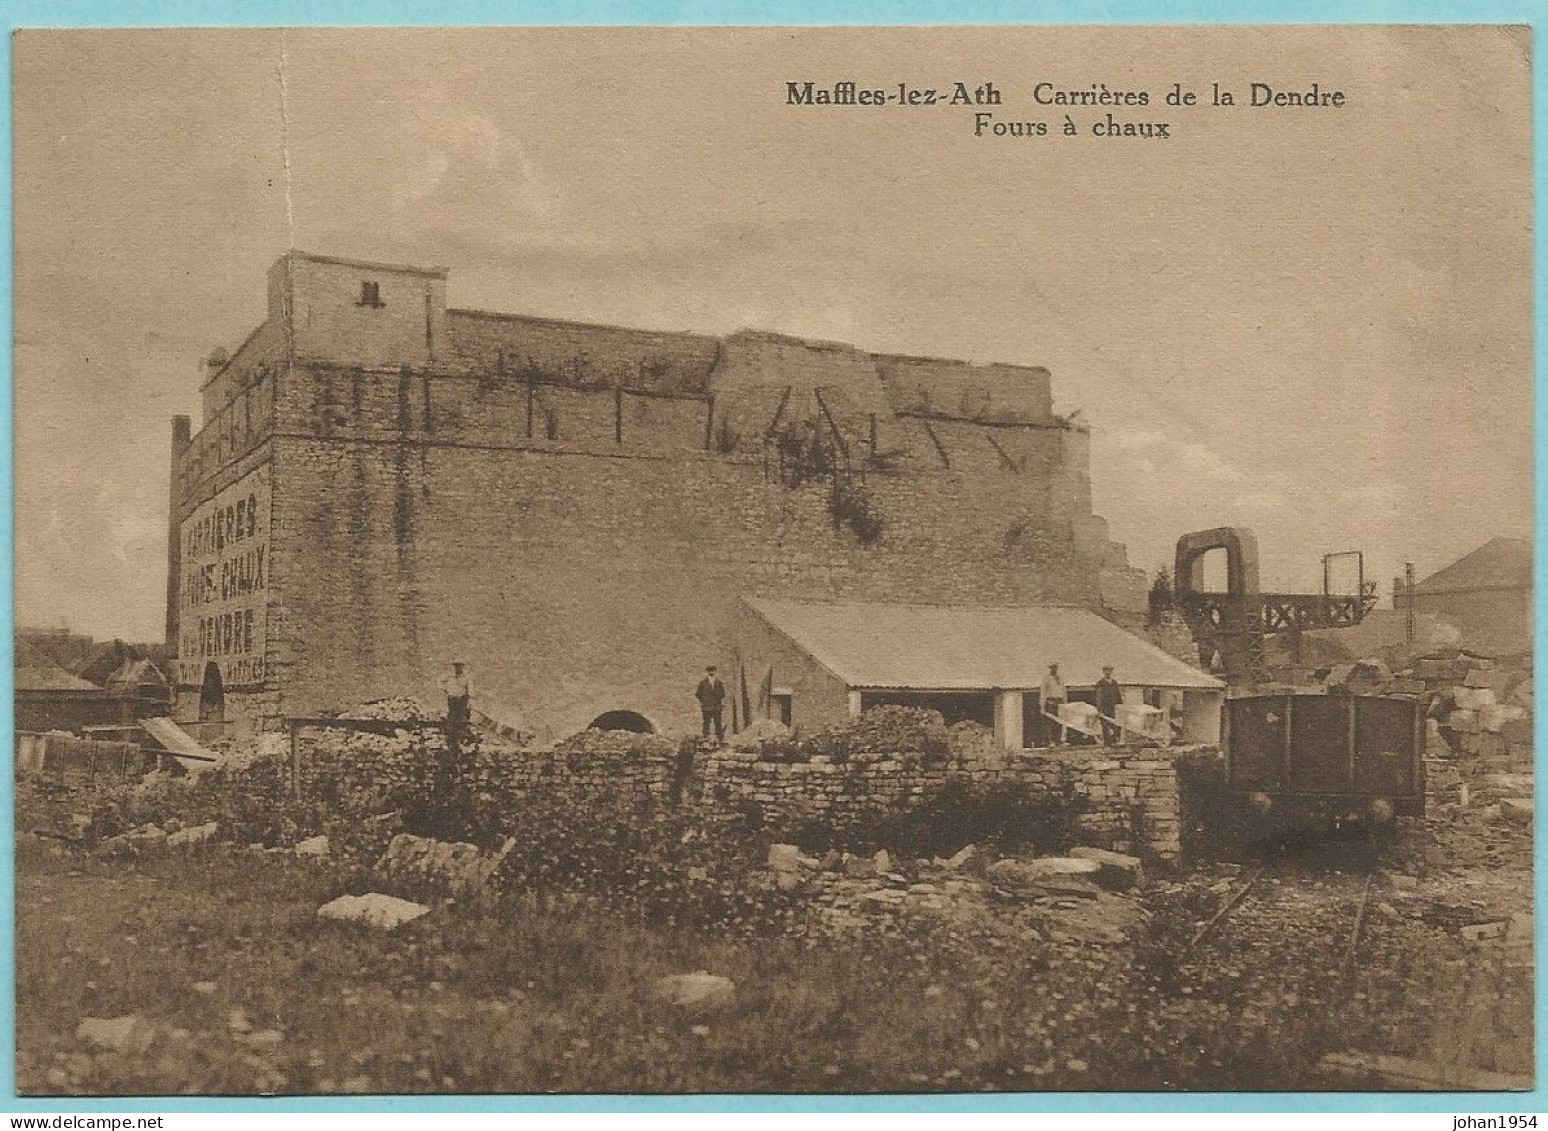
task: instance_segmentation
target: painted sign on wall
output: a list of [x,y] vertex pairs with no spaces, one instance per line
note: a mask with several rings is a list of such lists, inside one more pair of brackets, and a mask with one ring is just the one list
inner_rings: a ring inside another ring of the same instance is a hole
[[267,581],[271,501],[270,469],[264,464],[202,504],[182,524],[178,681],[183,687],[201,687],[208,663],[217,664],[224,688],[262,684],[264,677]]

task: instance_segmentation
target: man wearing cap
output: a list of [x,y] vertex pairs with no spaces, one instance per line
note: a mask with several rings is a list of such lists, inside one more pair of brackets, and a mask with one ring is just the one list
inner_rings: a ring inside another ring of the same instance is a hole
[[1104,746],[1112,746],[1119,735],[1119,728],[1117,724],[1108,720],[1115,718],[1118,707],[1123,701],[1121,686],[1113,675],[1114,670],[1112,666],[1103,666],[1103,678],[1095,684],[1096,707],[1101,717]]
[[712,726],[717,743],[724,743],[723,706],[726,692],[723,683],[719,680],[714,664],[706,668],[705,677],[700,681],[695,694],[701,708],[704,738],[710,737]]
[[447,705],[445,726],[449,744],[455,746],[467,731],[470,721],[471,681],[465,670],[465,664],[461,661],[453,661],[451,674],[442,680],[442,687],[447,697]]
[[[1048,674],[1042,682],[1039,703],[1041,712],[1057,716],[1062,706],[1067,701],[1067,691],[1060,676],[1058,663],[1049,664]],[[1042,730],[1050,745],[1060,745],[1062,740],[1062,728],[1045,717],[1042,721]]]

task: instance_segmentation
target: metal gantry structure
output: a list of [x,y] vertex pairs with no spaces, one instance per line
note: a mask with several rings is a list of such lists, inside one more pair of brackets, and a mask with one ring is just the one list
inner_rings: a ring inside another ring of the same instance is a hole
[[[1224,527],[1184,534],[1177,542],[1174,579],[1177,605],[1198,647],[1201,664],[1210,668],[1218,654],[1228,684],[1264,683],[1270,678],[1264,655],[1264,639],[1270,635],[1358,625],[1377,602],[1376,584],[1365,580],[1361,551],[1347,551],[1323,555],[1323,593],[1263,593],[1259,587],[1259,560],[1255,535],[1245,527]],[[1227,562],[1227,589],[1219,592],[1204,590],[1204,558],[1213,550],[1224,550]],[[1331,593],[1331,573],[1334,560],[1354,558],[1358,577],[1354,594]]]

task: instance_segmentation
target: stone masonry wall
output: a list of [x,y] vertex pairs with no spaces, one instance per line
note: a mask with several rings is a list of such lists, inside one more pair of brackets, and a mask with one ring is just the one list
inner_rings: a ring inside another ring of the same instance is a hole
[[[875,482],[875,505],[888,524],[881,542],[865,547],[833,521],[820,483],[794,490],[767,481],[761,461],[698,451],[661,454],[542,441],[494,447],[417,438],[415,443],[288,437],[275,439],[274,560],[285,580],[271,595],[269,671],[284,690],[283,714],[304,714],[387,695],[412,693],[433,703],[439,678],[455,657],[469,662],[488,714],[562,738],[609,710],[635,710],[670,732],[697,729],[693,687],[707,662],[730,670],[730,634],[741,595],[1015,604],[1039,599],[1095,603],[1092,570],[1033,497],[1017,498],[1025,483],[942,472]],[[1008,546],[995,533],[1014,518],[1025,536]]]
[[1000,765],[941,769],[909,767],[896,758],[861,764],[837,764],[819,757],[803,763],[762,762],[753,754],[726,751],[713,756],[701,771],[701,794],[721,804],[756,803],[764,809],[764,819],[777,827],[820,816],[842,826],[868,809],[897,808],[941,789],[954,780],[978,783],[1021,782],[1048,798],[1075,797],[1088,806],[1077,825],[1094,840],[1123,851],[1144,851],[1165,859],[1177,859],[1181,852],[1181,807],[1175,756],[1196,747],[1128,753],[1119,751],[1083,752],[1045,749],[1021,752]]
[[[1076,821],[1083,838],[1103,846],[1175,862],[1181,855],[1181,796],[1175,760],[1179,755],[1203,752],[1205,747],[1182,747],[1165,750],[1081,752],[1043,749],[1025,752],[1002,765],[933,769],[906,765],[900,758],[838,764],[822,756],[798,763],[765,762],[753,754],[722,750],[701,761],[680,786],[682,800],[731,814],[756,805],[766,826],[780,835],[818,819],[841,829],[881,810],[897,810],[935,794],[952,783],[1025,783],[1034,795],[1054,800],[1077,798],[1086,808]],[[603,791],[612,794],[666,800],[673,790],[675,759],[668,757],[643,758],[621,765],[614,760],[577,764],[560,755],[542,752],[524,757],[511,780],[516,791],[541,790]]]
[[451,360],[460,366],[484,372],[495,372],[502,360],[512,375],[531,368],[551,380],[582,386],[625,386],[701,393],[708,388],[709,374],[718,353],[718,339],[699,335],[657,332],[479,311],[448,310],[452,341]]

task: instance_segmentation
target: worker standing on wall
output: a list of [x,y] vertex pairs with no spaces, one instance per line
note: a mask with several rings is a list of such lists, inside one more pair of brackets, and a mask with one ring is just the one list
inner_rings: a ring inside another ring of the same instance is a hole
[[710,737],[712,726],[717,743],[724,744],[723,706],[726,692],[723,683],[718,679],[716,666],[712,665],[707,667],[705,677],[700,681],[695,694],[701,708],[704,738]]
[[[1059,664],[1053,663],[1049,665],[1048,674],[1041,683],[1039,706],[1041,712],[1057,716],[1067,699],[1067,690],[1059,673]],[[1042,721],[1042,730],[1047,745],[1062,745],[1062,727],[1045,717]]]
[[452,665],[452,673],[441,682],[447,701],[445,726],[448,748],[452,751],[458,750],[470,724],[471,702],[471,680],[465,670],[465,663],[455,660]]
[[1113,675],[1114,670],[1112,666],[1103,666],[1103,678],[1095,684],[1096,706],[1101,719],[1104,746],[1112,746],[1119,735],[1119,726],[1111,721],[1116,715],[1117,710],[1123,701],[1121,686]]

